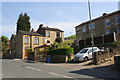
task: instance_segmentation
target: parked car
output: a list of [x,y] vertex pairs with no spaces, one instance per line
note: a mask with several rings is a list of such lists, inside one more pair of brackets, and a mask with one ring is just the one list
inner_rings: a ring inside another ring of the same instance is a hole
[[[92,59],[92,47],[88,47],[90,48],[84,48],[78,52],[75,56],[74,61],[89,61],[87,60]],[[93,47],[93,52],[97,52],[101,50],[100,49],[96,47]]]

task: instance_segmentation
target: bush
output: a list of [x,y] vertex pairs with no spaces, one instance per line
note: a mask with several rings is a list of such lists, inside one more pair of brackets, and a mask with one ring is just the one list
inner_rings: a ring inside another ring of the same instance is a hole
[[61,37],[57,37],[59,38],[56,38],[55,42],[61,43],[62,42],[62,38]]
[[73,48],[69,47],[65,48],[55,49],[54,50],[48,51],[48,55],[69,55],[74,53]]
[[29,54],[34,53],[34,51],[31,47],[28,51]]
[[60,49],[61,48],[69,47],[69,45],[65,42],[57,43],[56,41],[54,44],[50,46],[48,50]]

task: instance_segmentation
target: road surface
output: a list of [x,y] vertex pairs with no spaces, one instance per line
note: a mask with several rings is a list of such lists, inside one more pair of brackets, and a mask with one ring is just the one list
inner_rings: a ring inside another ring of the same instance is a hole
[[[68,67],[64,65],[62,64],[60,65],[63,65],[64,66],[59,66],[60,64],[52,64],[39,62],[35,63],[30,62],[26,62],[22,60],[17,60],[7,59],[3,59],[2,62],[2,78],[49,78],[47,79],[54,78],[62,78],[60,79],[64,78],[72,80],[76,80],[76,78],[81,79],[81,78],[88,79],[98,78],[100,80],[104,80],[106,78],[117,78],[118,75],[112,75],[115,73],[103,73],[102,71],[100,72],[90,69],[89,71],[89,69],[79,70],[75,70],[74,67],[70,66],[68,66]],[[80,67],[82,67],[81,65]]]

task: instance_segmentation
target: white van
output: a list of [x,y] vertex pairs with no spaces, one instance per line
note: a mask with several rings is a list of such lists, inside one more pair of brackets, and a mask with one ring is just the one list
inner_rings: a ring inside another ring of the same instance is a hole
[[[74,61],[86,61],[92,58],[92,47],[88,47],[90,48],[84,48],[78,52],[75,56]],[[93,52],[97,52],[101,50],[100,49],[96,47],[93,47]]]

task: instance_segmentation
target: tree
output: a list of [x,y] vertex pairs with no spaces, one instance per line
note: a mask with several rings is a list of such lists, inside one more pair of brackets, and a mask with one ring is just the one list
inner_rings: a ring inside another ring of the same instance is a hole
[[5,52],[7,49],[8,44],[7,44],[8,42],[8,38],[7,37],[2,35],[0,38],[0,40],[1,38],[0,43],[2,47],[2,52]]
[[56,38],[55,42],[61,43],[62,42],[62,38],[61,37],[57,37],[59,38]]
[[30,31],[31,26],[29,21],[30,19],[30,17],[26,14],[28,13],[23,13],[25,14],[21,13],[19,16],[17,23],[17,32],[16,32],[17,34],[19,30]]

